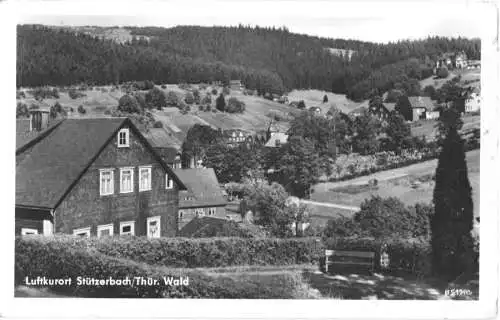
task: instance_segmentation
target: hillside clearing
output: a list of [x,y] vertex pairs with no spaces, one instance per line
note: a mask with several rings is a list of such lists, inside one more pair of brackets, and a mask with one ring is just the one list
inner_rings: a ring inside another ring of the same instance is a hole
[[[343,94],[336,94],[331,92],[318,90],[292,90],[288,95],[289,101],[297,101],[304,100],[307,109],[314,106],[321,108],[321,113],[326,114],[331,107],[331,106],[335,106],[341,111],[346,114],[357,108],[360,104],[353,101],[349,99]],[[326,94],[328,98],[328,103],[323,103],[323,98]]]
[[[325,202],[345,205],[350,206],[358,206],[366,199],[372,196],[391,197],[397,197],[407,205],[413,205],[419,202],[431,203],[434,186],[432,178],[435,172],[437,164],[437,159],[420,163],[401,168],[379,172],[369,175],[345,181],[320,183],[314,186],[314,192],[311,196],[312,201]],[[469,178],[472,188],[474,208],[474,212],[475,216],[479,216],[480,171],[480,150],[475,150],[467,153],[466,156],[469,174]],[[368,188],[368,181],[376,178],[379,182],[377,186]]]

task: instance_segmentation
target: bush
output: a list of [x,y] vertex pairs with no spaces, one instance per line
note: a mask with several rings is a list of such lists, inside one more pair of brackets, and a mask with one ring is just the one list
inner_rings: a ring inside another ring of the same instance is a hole
[[79,105],[78,109],[76,110],[81,114],[86,114],[86,109],[82,106],[84,105]]
[[[289,272],[281,272],[262,279],[251,275],[239,272],[232,276],[228,276],[224,274],[208,274],[198,270],[174,269],[149,265],[125,259],[107,256],[92,249],[86,248],[90,241],[72,237],[32,237],[17,238],[15,244],[15,285],[21,285],[26,277],[35,278],[39,276],[54,279],[72,278],[71,286],[51,286],[50,290],[72,296],[88,297],[125,298],[139,297],[148,298],[239,298],[243,299],[256,298],[303,298],[308,296],[301,290],[303,285],[301,277]],[[77,286],[76,276],[84,278],[103,279],[123,279],[137,277],[150,278],[158,281],[158,285],[85,285]],[[189,278],[189,285],[168,285],[163,282],[163,277]]]
[[69,97],[74,100],[79,98],[87,96],[86,95],[86,94],[82,92],[80,92],[74,88],[70,88],[68,92]]
[[194,103],[199,104],[201,99],[199,90],[198,89],[194,89],[192,94],[193,94],[194,99]]
[[29,112],[28,107],[25,103],[18,102],[17,104],[16,111],[16,118],[28,117],[29,116]]
[[241,101],[234,97],[230,97],[232,98],[229,98],[228,103],[226,107],[226,111],[230,113],[242,113],[244,112],[246,107],[244,102]]
[[171,107],[175,107],[179,108],[180,103],[180,99],[176,92],[172,91],[169,91],[166,96],[166,100],[167,106]]
[[148,80],[144,81],[135,81],[132,85],[132,86],[134,89],[143,91],[146,90],[150,90],[154,88],[154,82],[150,81],[151,80]]
[[288,239],[266,238],[259,239],[245,238],[201,238],[197,239],[185,238],[168,238],[148,239],[144,237],[123,237],[75,239],[71,237],[56,237],[59,241],[63,241],[67,246],[75,249],[86,248],[114,257],[123,258],[145,263],[170,267],[195,268],[202,268],[247,265],[286,265],[310,263],[317,263],[322,246],[318,238],[292,238]]
[[297,108],[301,109],[305,109],[306,107],[304,100],[300,100],[298,103]]
[[25,92],[23,91],[18,90],[17,92],[16,90],[16,99],[26,98]]
[[122,112],[129,113],[140,113],[141,111],[139,104],[136,98],[133,96],[127,94],[122,96],[119,100],[118,108],[117,109]]
[[162,84],[161,87],[162,89],[166,89],[168,87],[164,84]]
[[214,89],[211,90],[211,94],[213,95],[217,95],[218,94],[218,90],[214,88]]
[[39,87],[31,91],[32,94],[35,99],[41,101],[41,100],[49,98],[53,98],[58,99],[59,97],[59,93],[57,89],[58,88],[49,89],[51,88],[45,87]]
[[153,128],[163,128],[163,123],[160,121],[155,121],[153,125]]
[[190,84],[184,83],[180,83],[178,86],[178,88],[184,90],[188,91],[192,90],[192,86]]
[[66,113],[59,102],[56,102],[50,109],[50,115],[52,118],[56,118],[58,114],[62,114],[63,115]]
[[189,105],[193,104],[195,101],[194,95],[190,92],[187,92],[184,98],[184,102]]
[[[423,204],[407,207],[398,199],[393,197],[383,198],[373,195],[370,199],[366,199],[361,205],[360,211],[355,213],[352,218],[344,218],[329,220],[323,233],[325,237],[344,236],[348,236],[373,237],[378,238],[383,237],[413,238],[417,237],[422,238],[430,238],[430,220],[434,210],[431,205]],[[375,181],[373,180],[371,188],[377,187]]]
[[449,72],[447,68],[446,67],[442,67],[438,69],[436,74],[438,78],[447,78],[449,76]]
[[375,253],[375,267],[376,271],[380,271],[380,252],[383,245],[387,244],[390,263],[388,272],[392,274],[408,273],[420,276],[427,276],[432,274],[432,266],[431,247],[429,242],[420,238],[406,239],[384,238],[377,238],[369,237],[365,238],[343,237],[324,239],[325,248],[336,250],[359,251],[367,251]]
[[149,109],[154,108],[160,110],[163,108],[167,107],[167,99],[164,92],[156,87],[154,87],[154,88],[148,91],[145,97],[145,103]]

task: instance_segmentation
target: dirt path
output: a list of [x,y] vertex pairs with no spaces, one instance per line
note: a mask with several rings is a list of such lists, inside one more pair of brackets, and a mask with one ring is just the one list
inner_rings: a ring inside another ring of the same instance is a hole
[[364,300],[376,300],[380,299],[389,300],[449,300],[450,298],[444,295],[444,290],[437,288],[440,286],[423,280],[414,280],[397,277],[378,274],[368,275],[353,274],[347,275],[327,275],[317,271],[315,272],[305,272],[304,277],[309,284],[320,292],[324,298],[328,298]]
[[359,211],[360,209],[360,207],[355,206],[351,206],[338,204],[326,202],[320,202],[308,200],[301,199],[300,202],[306,204],[314,205],[340,209],[355,211]]

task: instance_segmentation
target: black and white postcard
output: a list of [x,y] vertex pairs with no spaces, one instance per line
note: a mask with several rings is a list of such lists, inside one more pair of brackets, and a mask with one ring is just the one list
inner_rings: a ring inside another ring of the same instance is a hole
[[497,314],[497,276],[499,72],[498,9],[493,3],[465,1],[421,1],[408,3],[392,1],[217,1],[25,1],[0,3],[7,52],[2,72],[5,120],[5,191],[2,199],[5,291],[0,315],[10,317],[190,318],[485,318]]

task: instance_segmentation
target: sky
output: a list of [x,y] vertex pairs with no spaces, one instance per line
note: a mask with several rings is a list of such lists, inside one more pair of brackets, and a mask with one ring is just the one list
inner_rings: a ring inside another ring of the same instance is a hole
[[484,14],[492,11],[488,6],[466,1],[438,1],[422,0],[417,2],[397,1],[330,1],[321,0],[303,1],[273,0],[235,1],[222,0],[212,1],[157,1],[147,0],[140,3],[132,1],[126,2],[108,1],[104,2],[90,1],[85,2],[75,1],[70,2],[58,1],[28,1],[29,5],[23,4],[18,17],[18,23],[35,23],[55,25],[90,25],[111,26],[115,25],[152,26],[172,27],[178,25],[200,25],[204,26],[223,25],[234,25],[285,26],[293,32],[332,38],[345,38],[384,43],[404,39],[417,39],[433,35],[459,37],[480,37],[484,26]]

